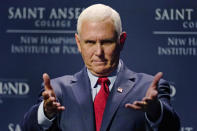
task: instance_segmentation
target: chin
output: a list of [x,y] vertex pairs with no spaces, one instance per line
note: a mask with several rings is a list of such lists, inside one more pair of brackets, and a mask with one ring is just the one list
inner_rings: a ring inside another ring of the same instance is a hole
[[113,71],[109,69],[101,69],[100,70],[96,70],[95,69],[94,74],[99,77],[106,76],[107,76]]

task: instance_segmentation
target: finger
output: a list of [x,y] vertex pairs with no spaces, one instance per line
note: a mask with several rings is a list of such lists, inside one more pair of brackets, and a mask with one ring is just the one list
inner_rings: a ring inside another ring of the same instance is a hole
[[48,74],[46,73],[44,73],[43,76],[44,85],[45,91],[48,91],[49,92],[49,96],[55,96],[56,98],[55,93],[50,83],[50,78]]
[[145,108],[146,106],[148,108],[155,100],[156,99],[147,98],[143,99],[144,104],[143,102]]
[[58,102],[53,102],[52,107],[51,105],[50,110],[54,112],[54,113],[57,112],[65,110],[65,107],[64,106],[60,106],[62,105]]
[[50,97],[45,101],[45,105],[49,107],[50,108],[54,106],[54,104],[52,103],[56,102],[56,101],[55,97]]
[[159,72],[155,75],[150,87],[156,89],[158,83],[161,78],[162,78],[163,74],[162,72]]
[[125,105],[126,109],[128,107],[136,110],[140,110],[145,111],[145,110],[147,107],[148,103],[145,101],[135,101],[131,104],[129,103]]
[[55,105],[57,107],[62,105],[60,103],[55,101],[54,103],[53,101],[53,105]]
[[133,104],[140,107],[144,108],[148,103],[145,101],[135,101]]
[[59,109],[62,110],[60,109],[65,109],[65,107],[64,106],[60,106],[62,105],[58,102],[54,101],[53,103],[53,107],[54,106]]
[[139,106],[136,106],[138,105],[127,103],[129,104],[125,104],[125,107],[128,108],[134,109],[137,110],[141,110],[143,108]]
[[53,102],[57,109],[58,110],[64,110],[66,108],[64,106],[60,106],[62,105],[58,102]]
[[146,95],[142,100],[146,98],[150,99],[154,99],[157,98],[158,92],[157,90],[149,90],[146,94]]
[[45,90],[42,94],[44,100],[47,100],[50,96],[48,92],[46,91]]
[[64,106],[60,106],[62,105],[58,102],[53,102],[53,106],[56,111],[61,111],[65,110],[65,107]]
[[58,106],[57,109],[58,111],[62,111],[66,109],[65,108],[64,106]]
[[142,99],[142,101],[146,101],[147,102],[151,100],[153,100],[149,97],[145,97]]
[[53,90],[51,85],[50,82],[50,78],[48,74],[46,73],[44,73],[43,76],[44,86],[45,90]]

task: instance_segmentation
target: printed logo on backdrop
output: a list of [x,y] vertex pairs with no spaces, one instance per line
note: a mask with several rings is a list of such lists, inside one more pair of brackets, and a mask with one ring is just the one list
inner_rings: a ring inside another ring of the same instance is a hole
[[14,98],[28,97],[30,91],[30,87],[28,81],[29,80],[23,79],[19,79],[21,80],[15,79],[0,79],[0,104],[3,104],[3,99],[6,98],[12,98],[16,99]]
[[179,131],[194,131],[194,129],[195,128],[191,127],[187,126],[189,127],[181,127],[181,130]]
[[17,123],[18,124],[13,123],[9,123],[8,126],[8,130],[11,131],[22,131],[22,130],[19,124]]
[[8,24],[6,32],[9,36],[14,36],[15,40],[10,43],[10,54],[41,54],[62,55],[75,54],[79,54],[75,41],[74,37],[74,33],[76,33],[76,27],[77,19],[83,8],[66,7],[62,8],[57,8],[35,7],[18,7],[10,6],[8,9]]
[[176,90],[175,86],[171,84],[170,87],[171,92],[170,95],[171,98],[174,98],[176,94]]
[[160,41],[160,43],[157,43],[157,52],[159,56],[197,56],[197,19],[196,14],[197,16],[197,10],[190,8],[172,9],[174,8],[156,8],[154,14],[155,27],[159,27],[159,30],[158,28],[154,30],[153,31],[153,35],[154,35],[159,38],[159,37],[163,39],[164,37],[164,41]]

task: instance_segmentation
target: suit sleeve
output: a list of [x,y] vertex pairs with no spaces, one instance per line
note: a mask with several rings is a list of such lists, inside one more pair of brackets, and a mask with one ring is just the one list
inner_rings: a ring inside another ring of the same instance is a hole
[[37,105],[32,106],[29,111],[25,114],[23,121],[21,123],[21,127],[22,131],[42,131],[42,128],[38,125],[37,116],[37,112],[39,105],[40,104],[35,104]]
[[168,82],[161,80],[160,84],[158,86],[158,98],[161,102],[163,106],[163,117],[161,121],[161,122],[158,127],[158,131],[179,131],[180,127],[180,122],[179,118],[177,114],[174,110],[171,104],[170,99],[171,99],[170,94],[171,90],[170,92],[170,86]]
[[[20,124],[21,126],[22,131],[43,131],[43,129],[38,123],[38,109],[40,105],[43,100],[42,95],[41,95],[44,90],[44,88],[40,91],[39,96],[38,103],[31,107],[27,113],[25,114],[23,119]],[[56,120],[57,122],[56,118],[53,122],[52,126],[46,131],[57,131],[59,130],[57,124]]]

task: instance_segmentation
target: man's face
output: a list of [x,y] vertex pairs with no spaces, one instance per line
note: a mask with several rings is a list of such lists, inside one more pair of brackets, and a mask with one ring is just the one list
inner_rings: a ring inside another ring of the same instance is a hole
[[108,19],[107,20],[96,22],[85,20],[87,21],[83,21],[81,28],[81,31],[79,35],[75,34],[75,36],[78,48],[81,54],[85,64],[88,69],[95,75],[99,77],[102,76],[106,76],[113,71],[117,66],[118,65],[120,52],[124,43],[120,44],[120,40],[115,30],[112,20]]

